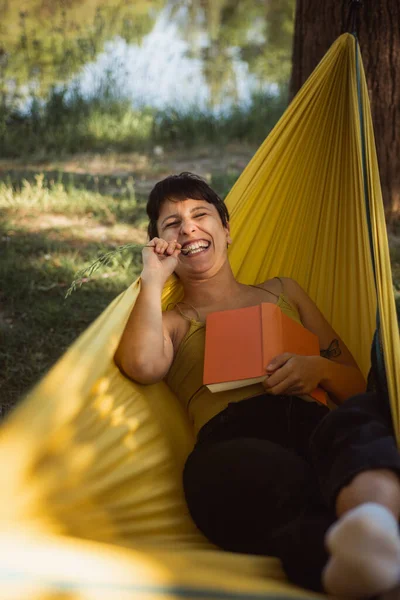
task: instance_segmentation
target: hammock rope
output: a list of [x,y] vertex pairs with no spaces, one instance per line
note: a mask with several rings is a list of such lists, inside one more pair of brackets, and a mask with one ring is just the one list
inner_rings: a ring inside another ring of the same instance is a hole
[[360,10],[363,6],[363,0],[349,0],[348,4],[350,5],[347,23],[346,31],[350,33],[356,37],[357,33],[359,29],[360,19]]

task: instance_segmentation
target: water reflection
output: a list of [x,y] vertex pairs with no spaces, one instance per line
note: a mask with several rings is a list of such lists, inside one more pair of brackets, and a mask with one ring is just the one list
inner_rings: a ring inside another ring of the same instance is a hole
[[[164,10],[159,15],[152,31],[145,37],[140,45],[129,44],[119,37],[106,44],[105,51],[99,55],[96,61],[86,66],[76,81],[86,96],[93,96],[112,82],[113,92],[120,97],[129,97],[136,107],[150,106],[160,109],[172,106],[179,110],[189,110],[193,108],[204,110],[211,108],[218,110],[229,108],[234,103],[244,105],[249,102],[254,91],[273,86],[276,90],[277,85],[260,82],[256,76],[249,71],[249,64],[241,60],[239,49],[233,47],[229,53],[229,70],[221,85],[215,86],[209,79],[207,69],[212,62],[190,52],[190,45],[182,36],[177,22],[170,19],[170,10]],[[208,48],[208,39],[202,35],[203,41],[200,49],[206,52]]]
[[139,0],[129,4],[121,0],[82,0],[77,4],[55,0],[51,3],[35,0],[0,0],[2,23],[0,30],[0,85],[4,96],[11,102],[29,96],[45,98],[52,87],[62,85],[81,90],[89,97],[102,93],[130,99],[135,106],[149,105],[158,108],[169,106],[185,109],[192,107],[217,111],[233,105],[248,103],[253,92],[273,88],[277,94],[285,86],[289,78],[294,14],[294,0]]

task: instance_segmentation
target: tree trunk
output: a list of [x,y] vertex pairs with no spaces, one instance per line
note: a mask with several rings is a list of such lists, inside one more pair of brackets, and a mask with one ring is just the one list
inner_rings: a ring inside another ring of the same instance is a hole
[[[364,5],[357,9],[359,16],[358,37],[364,64],[371,106],[385,211],[388,224],[392,225],[400,220],[400,40],[400,0],[364,0]],[[330,46],[340,34],[348,31],[348,8],[349,4],[347,0],[297,0],[294,43],[293,48],[293,65],[290,89],[291,97],[295,95]]]

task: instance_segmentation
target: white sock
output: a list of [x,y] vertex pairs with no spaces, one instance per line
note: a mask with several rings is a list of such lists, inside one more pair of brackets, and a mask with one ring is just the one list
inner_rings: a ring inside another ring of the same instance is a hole
[[329,594],[359,598],[373,596],[388,591],[400,583],[400,539],[398,523],[390,511],[383,506],[375,503],[365,503],[349,511],[334,524],[328,531],[325,538],[326,546],[331,555],[323,573],[323,583],[326,590]]

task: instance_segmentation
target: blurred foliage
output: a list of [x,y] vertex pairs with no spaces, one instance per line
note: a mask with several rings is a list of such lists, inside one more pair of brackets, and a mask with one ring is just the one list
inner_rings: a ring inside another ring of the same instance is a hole
[[95,59],[98,53],[103,50],[105,42],[116,36],[123,38],[127,43],[140,43],[144,35],[150,32],[160,9],[164,6],[165,0],[84,0],[0,0],[0,13],[2,17],[0,23],[0,94],[10,102],[10,96],[15,95],[17,100],[28,92],[33,96],[44,97],[51,87],[70,78],[83,65]]
[[185,39],[190,45],[190,55],[203,61],[203,71],[211,92],[211,102],[214,106],[221,101],[223,94],[230,91],[233,98],[237,87],[237,75],[234,69],[233,58],[240,58],[248,64],[250,73],[254,74],[261,84],[275,84],[282,89],[287,87],[291,69],[292,40],[294,31],[294,22],[295,0],[202,0],[188,0],[185,4],[188,10],[182,11],[182,0],[170,0],[173,17],[179,24]]
[[148,108],[134,109],[128,100],[99,95],[87,100],[77,91],[72,95],[64,89],[51,93],[45,104],[34,103],[31,113],[22,115],[17,112],[2,112],[0,106],[0,142],[1,154],[10,158],[27,157],[37,160],[45,157],[93,151],[101,152],[150,151],[158,144],[167,148],[193,147],[210,143],[219,147],[233,141],[248,142],[252,144],[260,144],[285,110],[287,98],[266,93],[253,95],[251,102],[245,106],[236,105],[229,112],[219,115],[193,108],[186,110],[169,109],[159,110]]
[[264,1],[265,8],[264,19],[261,24],[261,35],[265,38],[262,45],[250,39],[242,49],[242,58],[248,62],[251,70],[259,79],[275,83],[282,87],[286,87],[290,78],[292,58],[292,43],[294,31],[294,22],[295,0]]
[[232,141],[244,141],[256,144],[261,143],[268,134],[283,113],[286,107],[286,97],[273,95],[267,93],[253,94],[250,104],[244,107],[237,105],[225,114],[219,115],[193,108],[186,112],[182,112],[175,109],[168,109],[158,112],[155,119],[153,131],[153,138],[156,142],[168,145],[192,147],[199,144],[210,143],[214,145],[223,145]]
[[[13,157],[30,154],[71,153],[84,150],[96,151],[146,149],[155,143],[193,145],[200,141],[213,142],[239,140],[258,142],[262,140],[282,113],[286,102],[286,88],[289,81],[295,0],[134,0],[0,0],[0,145],[3,156]],[[119,36],[129,43],[140,44],[144,36],[151,31],[162,9],[168,20],[176,23],[181,34],[188,44],[188,56],[200,60],[209,91],[208,111],[193,110],[179,112],[173,107],[161,111],[151,108],[133,109],[135,99],[127,97],[117,69],[105,72],[90,91],[90,98],[85,97],[73,79],[85,66],[95,61],[107,41]],[[259,84],[247,106],[238,106],[239,92],[244,72],[237,70],[239,60]],[[225,101],[231,101],[229,111],[214,110]],[[269,84],[274,84],[274,97],[270,91]]]
[[89,100],[77,91],[71,93],[65,86],[57,90],[53,87],[45,103],[33,102],[30,113],[22,114],[15,110],[3,110],[0,106],[0,146],[2,155],[12,157],[32,155],[39,156],[55,155],[85,151],[106,151],[113,149],[123,151],[135,148],[146,148],[151,138],[153,123],[153,113],[150,109],[134,110],[127,99],[112,98],[100,92]]

